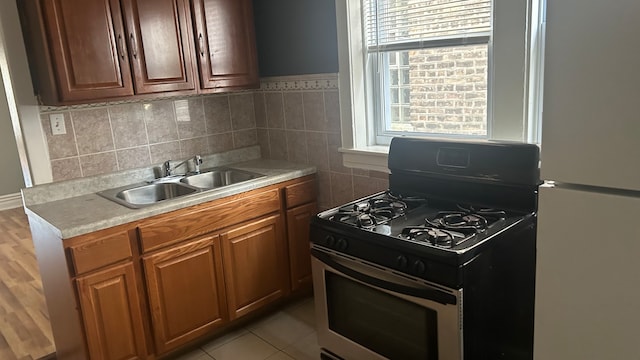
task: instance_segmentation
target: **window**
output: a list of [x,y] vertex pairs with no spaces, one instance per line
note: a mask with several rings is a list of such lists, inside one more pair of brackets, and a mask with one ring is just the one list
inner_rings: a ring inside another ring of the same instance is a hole
[[491,139],[536,142],[535,101],[531,101],[529,94],[537,95],[535,82],[529,82],[530,72],[535,75],[535,57],[539,55],[534,46],[538,32],[540,3],[536,0],[336,0],[340,59],[340,86],[343,129],[343,150],[345,165],[381,170],[386,168],[386,148],[393,136],[416,136]]

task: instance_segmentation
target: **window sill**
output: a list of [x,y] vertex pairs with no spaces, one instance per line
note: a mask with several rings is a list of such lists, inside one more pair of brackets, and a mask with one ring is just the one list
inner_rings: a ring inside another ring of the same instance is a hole
[[339,150],[342,154],[344,166],[349,167],[389,173],[388,164],[388,156],[389,146],[366,146],[368,147],[356,148],[340,148]]

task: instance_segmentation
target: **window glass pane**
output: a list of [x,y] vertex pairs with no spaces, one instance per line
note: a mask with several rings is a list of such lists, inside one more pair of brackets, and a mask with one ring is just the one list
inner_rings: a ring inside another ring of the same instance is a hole
[[[383,112],[392,115],[390,121],[385,121],[385,131],[420,132],[435,134],[446,134],[483,136],[487,134],[487,66],[488,44],[424,49],[399,52],[401,59],[406,57],[407,67],[400,65],[387,67],[394,78],[398,76],[398,67],[406,81],[397,87],[393,82],[385,92],[390,95],[390,104],[399,104],[401,108]],[[390,53],[390,57],[394,57],[394,53]]]
[[390,84],[393,85],[398,85],[399,83],[398,69],[390,69]]
[[410,82],[409,77],[410,79],[410,70],[408,69],[403,69],[402,72],[402,84],[409,84]]
[[390,103],[393,104],[398,104],[399,100],[399,90],[396,88],[390,90]]
[[462,37],[469,34],[489,31],[491,27],[491,0],[364,0],[364,21],[368,46],[374,46],[413,40],[430,39],[445,36],[458,36]]

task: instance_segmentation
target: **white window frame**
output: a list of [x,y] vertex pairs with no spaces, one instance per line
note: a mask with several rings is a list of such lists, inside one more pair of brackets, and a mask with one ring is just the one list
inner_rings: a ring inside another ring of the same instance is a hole
[[[541,47],[539,37],[540,12],[542,0],[493,0],[492,28],[493,32],[489,47],[488,72],[488,90],[487,140],[505,140],[523,142],[538,142],[539,114],[535,110],[538,106],[539,70]],[[335,0],[336,6],[339,64],[339,76],[342,146],[344,166],[388,172],[387,163],[388,145],[377,145],[376,140],[376,125],[373,119],[373,110],[367,100],[365,85],[372,80],[367,78],[364,34],[361,11],[361,0]]]

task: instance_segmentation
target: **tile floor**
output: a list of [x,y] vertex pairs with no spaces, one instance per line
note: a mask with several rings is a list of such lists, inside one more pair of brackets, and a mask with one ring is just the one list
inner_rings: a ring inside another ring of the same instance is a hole
[[250,324],[243,328],[222,336],[203,346],[176,359],[181,360],[316,360],[320,360],[320,349],[317,343],[313,298],[308,298],[292,304],[278,312]]

